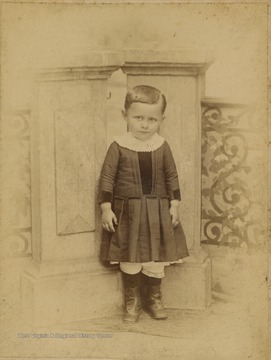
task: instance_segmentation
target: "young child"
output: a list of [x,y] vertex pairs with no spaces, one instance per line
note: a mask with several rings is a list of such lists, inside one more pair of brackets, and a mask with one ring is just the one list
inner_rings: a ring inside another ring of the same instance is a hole
[[127,93],[125,101],[125,109],[122,113],[124,119],[127,123],[128,130],[127,134],[117,137],[108,150],[101,173],[99,201],[102,213],[101,220],[104,231],[101,246],[101,260],[119,263],[124,278],[125,296],[125,305],[124,322],[137,322],[141,311],[140,288],[141,271],[147,285],[147,306],[151,316],[156,319],[166,319],[167,315],[163,306],[161,290],[161,282],[164,275],[164,266],[179,261],[183,258],[189,256],[186,244],[186,239],[179,220],[179,202],[181,198],[176,168],[169,145],[157,132],[163,120],[166,106],[166,97],[157,89],[151,86],[141,85],[135,87]]

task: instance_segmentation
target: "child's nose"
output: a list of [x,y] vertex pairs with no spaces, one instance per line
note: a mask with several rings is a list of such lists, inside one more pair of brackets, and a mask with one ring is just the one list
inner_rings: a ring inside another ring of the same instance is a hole
[[146,129],[147,127],[148,129],[148,124],[147,120],[143,120],[141,124],[142,128]]

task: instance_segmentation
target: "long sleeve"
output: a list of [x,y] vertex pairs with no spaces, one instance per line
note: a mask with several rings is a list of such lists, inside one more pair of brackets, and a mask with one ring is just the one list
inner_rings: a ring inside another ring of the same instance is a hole
[[99,199],[99,203],[108,202],[113,202],[113,196],[116,177],[118,169],[119,161],[119,149],[117,143],[113,142],[110,146],[107,152],[103,165],[101,172],[100,180]]
[[165,166],[165,175],[167,191],[170,200],[177,199],[177,200],[181,200],[181,195],[179,186],[178,175],[174,159],[170,148],[167,142],[165,144],[164,160]]

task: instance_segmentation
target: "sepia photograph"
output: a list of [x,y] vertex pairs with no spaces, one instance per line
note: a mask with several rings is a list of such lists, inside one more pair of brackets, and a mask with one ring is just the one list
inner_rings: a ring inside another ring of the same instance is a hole
[[269,360],[269,340],[270,176],[270,143],[271,127],[268,117],[270,102],[269,60],[270,14],[268,1],[198,1],[148,2],[59,0],[13,1],[1,0],[1,37],[0,210],[0,359],[32,359],[177,360]]

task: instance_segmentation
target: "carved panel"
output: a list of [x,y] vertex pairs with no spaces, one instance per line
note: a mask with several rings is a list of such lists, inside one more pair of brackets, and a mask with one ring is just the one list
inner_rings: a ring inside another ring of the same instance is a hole
[[56,197],[57,233],[61,235],[91,231],[95,230],[95,195],[94,149],[94,130],[93,117],[84,111],[80,113],[80,109],[74,109],[59,111],[55,112],[55,153],[56,175]]

